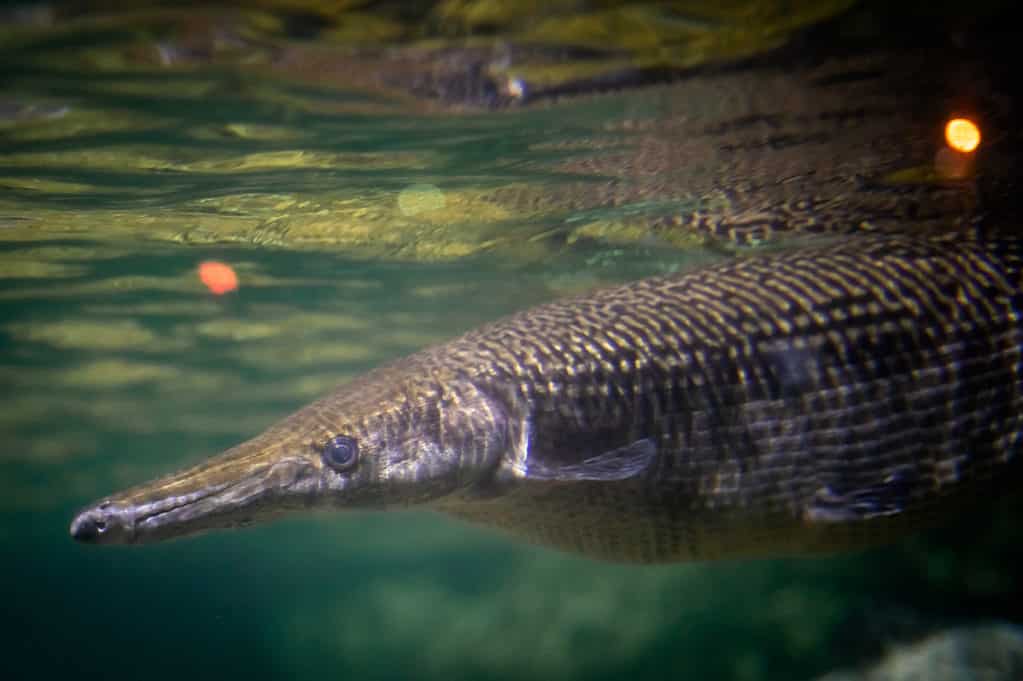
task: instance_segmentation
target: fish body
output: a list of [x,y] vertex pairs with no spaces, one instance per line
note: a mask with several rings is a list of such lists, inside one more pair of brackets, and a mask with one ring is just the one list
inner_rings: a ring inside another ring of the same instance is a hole
[[987,494],[1018,472],[1023,422],[1023,239],[957,236],[863,236],[782,254],[741,258],[680,275],[647,279],[526,310],[367,373],[294,414],[255,438],[186,471],[122,492],[80,512],[71,525],[72,536],[93,543],[132,543],[168,538],[313,509],[424,507],[510,532],[531,541],[596,558],[634,562],[662,562],[844,550],[887,541],[956,512],[971,497]]

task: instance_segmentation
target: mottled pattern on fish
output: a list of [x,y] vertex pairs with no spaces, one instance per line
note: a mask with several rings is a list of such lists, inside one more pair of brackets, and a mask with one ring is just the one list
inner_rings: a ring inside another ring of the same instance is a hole
[[493,324],[422,356],[421,363],[457,366],[514,413],[522,441],[517,463],[523,479],[535,461],[555,470],[646,441],[657,450],[649,467],[627,481],[517,482],[493,499],[446,503],[449,511],[567,549],[617,560],[656,561],[838,549],[886,540],[957,508],[950,498],[968,494],[1019,455],[1023,411],[1020,243],[1016,239],[981,243],[953,236],[939,239],[870,238],[778,257],[745,259],[673,278],[650,279],[578,299],[554,303]]
[[937,237],[868,236],[778,255],[743,258],[670,278],[652,278],[531,309],[369,372],[254,438],[193,469],[118,494],[80,513],[71,534],[88,542],[140,542],[235,526],[298,509],[424,505],[471,521],[496,526],[538,543],[608,560],[655,562],[838,550],[886,541],[959,511],[972,495],[991,493],[1018,473],[1023,422],[1023,297],[1023,240],[1009,236],[986,240],[960,234]]

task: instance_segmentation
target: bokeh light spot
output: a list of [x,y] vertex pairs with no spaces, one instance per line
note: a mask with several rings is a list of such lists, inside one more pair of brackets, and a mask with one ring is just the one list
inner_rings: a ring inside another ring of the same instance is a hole
[[238,286],[238,277],[234,270],[227,264],[215,261],[207,261],[200,264],[198,271],[199,277],[203,284],[215,295],[221,295],[236,290]]
[[403,215],[410,216],[429,211],[445,208],[446,202],[443,192],[437,187],[431,184],[416,184],[403,189],[398,195],[398,206]]
[[979,146],[981,139],[981,134],[977,125],[968,119],[962,118],[955,118],[947,122],[945,129],[945,134],[946,140],[949,146],[957,151],[968,153],[973,151]]

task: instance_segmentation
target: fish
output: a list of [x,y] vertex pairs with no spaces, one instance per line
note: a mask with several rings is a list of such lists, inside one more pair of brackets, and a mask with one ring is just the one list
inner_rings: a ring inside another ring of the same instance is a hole
[[680,274],[644,279],[527,309],[365,373],[243,443],[184,471],[116,493],[82,510],[69,525],[73,539],[92,544],[146,543],[316,511],[422,508],[508,533],[533,544],[613,562],[657,563],[829,553],[887,543],[961,513],[969,503],[1010,488],[1019,475],[1023,408],[1023,237],[971,234],[865,234],[773,253],[747,255]]

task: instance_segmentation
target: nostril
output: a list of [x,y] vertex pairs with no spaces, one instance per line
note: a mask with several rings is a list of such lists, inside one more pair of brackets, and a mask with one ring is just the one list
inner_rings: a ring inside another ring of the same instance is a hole
[[97,541],[101,535],[112,529],[111,520],[102,512],[95,509],[81,512],[73,521],[71,525],[70,530],[72,537],[79,541],[88,543]]
[[135,534],[136,510],[131,504],[115,501],[113,502],[103,502],[91,507],[82,509],[72,521],[69,528],[71,537],[77,541],[84,543],[121,544],[133,543],[137,540]]

